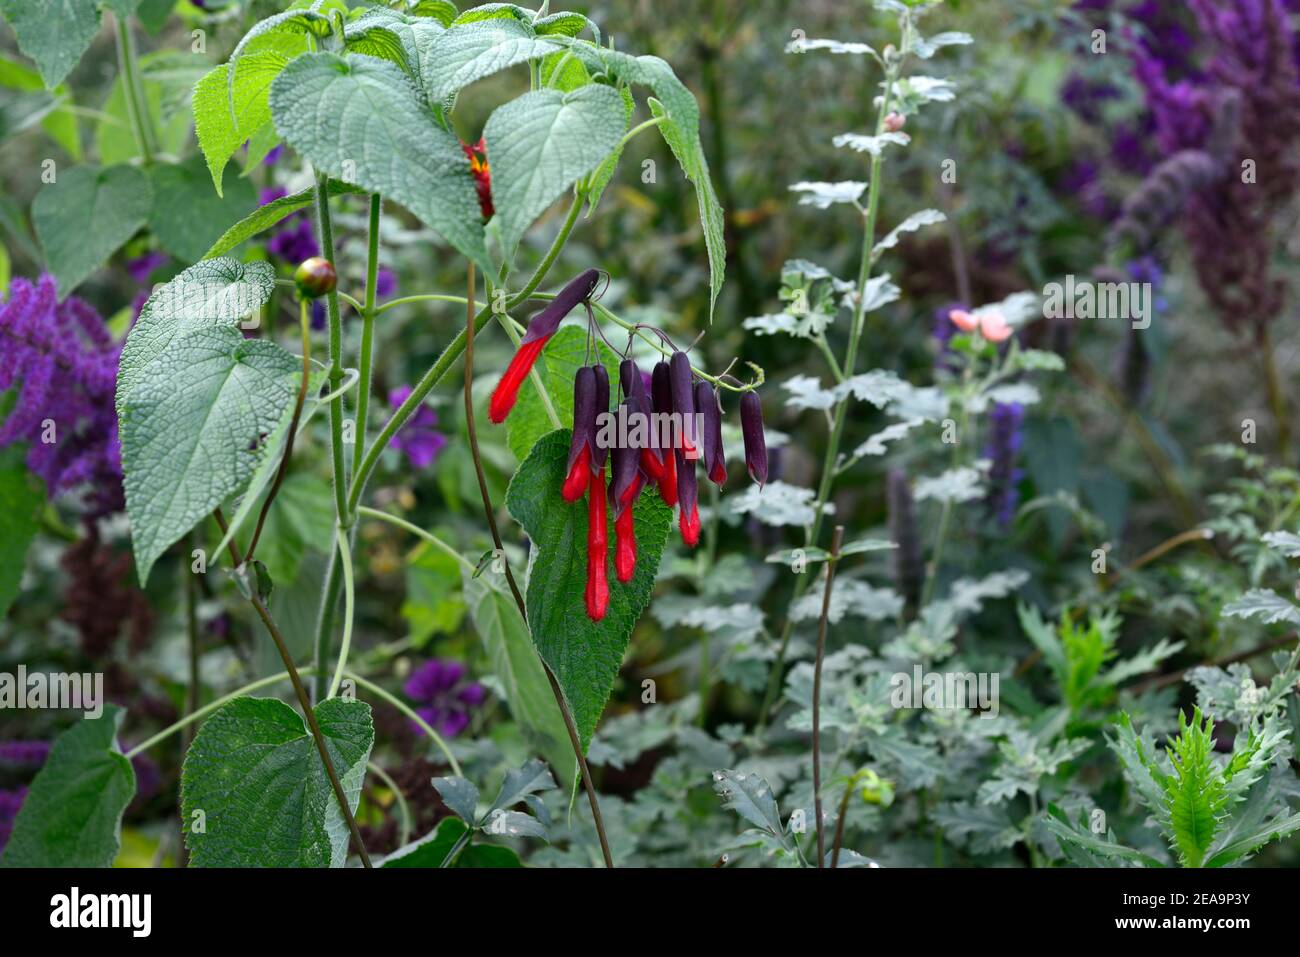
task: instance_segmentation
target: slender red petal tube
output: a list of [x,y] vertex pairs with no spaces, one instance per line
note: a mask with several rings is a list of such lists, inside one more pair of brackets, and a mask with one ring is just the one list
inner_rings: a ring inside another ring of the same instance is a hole
[[566,315],[580,303],[589,298],[600,278],[599,270],[588,269],[565,285],[550,303],[531,319],[516,353],[491,398],[489,406],[489,418],[495,425],[503,422],[515,404],[520,386],[547,342],[555,332]]
[[608,548],[607,525],[607,507],[605,495],[605,474],[603,468],[592,475],[589,492],[588,538],[587,543],[588,573],[585,599],[588,616],[594,621],[601,621],[608,610],[609,594],[607,575]]
[[640,468],[651,481],[658,482],[664,475],[664,465],[657,456],[654,451],[648,448],[642,448],[640,452]]
[[577,502],[586,491],[591,475],[589,466],[590,456],[590,448],[584,445],[569,471],[562,487],[562,496],[566,502]]
[[700,535],[701,527],[697,504],[692,504],[689,509],[683,505],[679,512],[679,529],[684,543],[688,546],[693,548],[698,544]]
[[490,421],[496,425],[503,422],[515,404],[520,386],[531,370],[538,356],[549,339],[547,336],[522,345],[515,354],[492,395],[490,400],[488,413]]
[[677,505],[678,495],[678,487],[676,463],[676,455],[670,450],[665,456],[663,463],[663,473],[658,482],[661,497],[665,504],[671,507]]
[[637,555],[637,547],[634,528],[634,510],[630,505],[625,507],[616,520],[615,525],[616,536],[615,567],[617,578],[622,584],[630,581],[635,571]]
[[680,450],[675,453],[677,472],[677,481],[679,512],[679,526],[683,542],[690,547],[694,547],[698,544],[700,531],[700,521],[698,511],[698,487],[694,461],[685,457],[686,453]]

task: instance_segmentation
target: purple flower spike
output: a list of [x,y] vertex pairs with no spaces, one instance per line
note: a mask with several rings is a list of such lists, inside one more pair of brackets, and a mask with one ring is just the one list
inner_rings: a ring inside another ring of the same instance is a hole
[[741,422],[744,445],[746,467],[751,479],[762,487],[768,479],[768,455],[765,440],[761,402],[756,392],[750,391],[743,394],[740,401]]

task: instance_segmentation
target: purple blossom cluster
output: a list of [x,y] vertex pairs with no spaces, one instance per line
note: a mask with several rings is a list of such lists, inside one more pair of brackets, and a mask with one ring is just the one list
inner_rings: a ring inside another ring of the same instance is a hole
[[[390,441],[389,445],[405,456],[413,468],[422,470],[432,465],[438,454],[447,445],[447,437],[436,429],[438,417],[434,410],[422,404]],[[387,403],[395,410],[408,398],[412,390],[410,386],[403,386],[390,390]]]
[[72,296],[59,304],[53,278],[44,274],[35,284],[21,278],[13,280],[7,301],[0,308],[0,391],[16,389],[16,404],[0,427],[0,448],[24,441],[28,446],[27,467],[44,480],[50,496],[89,483],[95,505],[104,512],[120,508],[122,479],[114,395],[120,346],[113,340],[100,316],[88,304]]
[[[267,247],[269,253],[291,265],[296,265],[304,260],[320,255],[312,221],[304,211],[298,211],[285,218],[272,236]],[[287,191],[284,187],[274,186],[262,190],[260,196],[260,205],[267,205],[287,195]]]
[[990,514],[999,525],[1005,527],[1012,523],[1019,500],[1019,485],[1025,473],[1016,463],[1023,443],[1024,406],[1017,403],[995,403],[989,413],[990,435],[983,454],[991,463],[988,475],[989,484],[984,502]]
[[468,726],[472,712],[480,706],[486,698],[486,690],[483,685],[467,679],[467,669],[463,663],[454,659],[431,659],[415,669],[404,685],[405,695],[418,705],[416,711],[438,734],[448,738],[457,736]]

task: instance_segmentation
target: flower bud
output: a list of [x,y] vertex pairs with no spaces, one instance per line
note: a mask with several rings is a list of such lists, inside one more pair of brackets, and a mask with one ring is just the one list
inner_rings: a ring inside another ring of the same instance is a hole
[[892,111],[884,118],[884,129],[889,132],[898,132],[902,130],[905,125],[906,119],[904,115]]
[[301,295],[308,299],[316,299],[335,290],[337,283],[336,269],[330,261],[322,257],[312,257],[303,261],[295,270],[294,281]]
[[707,478],[720,488],[726,481],[726,467],[722,441],[720,399],[717,391],[701,380],[695,387],[695,403],[697,411],[703,414],[703,434],[701,441],[703,448],[705,472]]
[[751,390],[743,394],[740,401],[741,421],[746,467],[751,479],[761,486],[768,480],[768,455],[765,440],[761,402],[757,394]]

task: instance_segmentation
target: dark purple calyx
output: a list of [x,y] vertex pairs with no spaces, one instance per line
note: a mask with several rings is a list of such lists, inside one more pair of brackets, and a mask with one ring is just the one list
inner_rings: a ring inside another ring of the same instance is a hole
[[756,392],[750,391],[743,394],[740,401],[741,424],[743,437],[746,468],[752,480],[762,486],[768,479],[768,456],[765,439],[761,402]]

